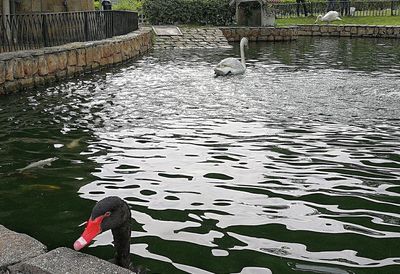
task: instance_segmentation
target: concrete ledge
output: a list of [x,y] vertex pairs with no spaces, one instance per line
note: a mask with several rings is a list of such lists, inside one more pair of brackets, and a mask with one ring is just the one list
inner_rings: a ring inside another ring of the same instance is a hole
[[100,274],[130,274],[134,273],[129,270],[110,263],[93,256],[82,253],[76,252],[70,249],[63,247],[61,247],[29,260],[10,267],[9,268],[10,274],[66,274],[64,273],[79,274],[93,273]]
[[9,93],[71,77],[84,73],[95,71],[103,67],[107,67],[140,56],[152,48],[152,39],[153,33],[151,28],[142,28],[129,34],[99,41],[73,43],[55,47],[51,47],[37,50],[21,51],[0,54],[0,94]]
[[81,253],[65,247],[58,248],[47,253],[45,245],[27,235],[14,232],[0,225],[0,274],[66,274],[64,273],[79,274],[95,273],[104,274],[129,274],[134,273],[129,270],[87,254]]
[[15,264],[22,261],[30,259],[43,254],[46,252],[46,246],[41,243],[33,238],[29,236],[24,234],[20,234],[7,229],[4,226],[0,225],[0,274],[3,270],[6,274],[6,269],[11,265]]

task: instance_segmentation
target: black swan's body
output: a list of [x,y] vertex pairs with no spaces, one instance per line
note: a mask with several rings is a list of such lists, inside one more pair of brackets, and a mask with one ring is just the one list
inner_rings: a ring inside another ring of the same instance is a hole
[[131,214],[128,204],[119,197],[112,196],[103,199],[96,204],[93,209],[90,217],[87,223],[85,230],[79,239],[74,242],[74,249],[78,251],[87,245],[99,234],[110,229],[112,232],[114,240],[114,246],[116,251],[115,256],[115,263],[122,267],[130,269],[138,273],[146,273],[140,268],[133,268],[130,260],[130,256]]

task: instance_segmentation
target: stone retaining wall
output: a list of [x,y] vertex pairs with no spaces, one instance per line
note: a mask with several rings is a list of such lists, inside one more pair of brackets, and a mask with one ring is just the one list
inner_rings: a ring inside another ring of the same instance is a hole
[[125,35],[99,41],[71,43],[61,46],[42,49],[38,50],[22,51],[0,54],[0,94],[8,93],[26,88],[40,85],[62,79],[75,76],[84,72],[89,72],[134,58],[148,51],[152,46],[152,30],[149,28],[142,28],[137,31]]
[[298,28],[296,27],[235,27],[220,27],[221,30],[228,41],[239,41],[243,37],[247,37],[251,41],[286,41],[293,40],[297,39],[298,33]]
[[325,36],[348,37],[363,37],[386,38],[400,38],[400,26],[381,26],[359,25],[298,25],[298,36]]

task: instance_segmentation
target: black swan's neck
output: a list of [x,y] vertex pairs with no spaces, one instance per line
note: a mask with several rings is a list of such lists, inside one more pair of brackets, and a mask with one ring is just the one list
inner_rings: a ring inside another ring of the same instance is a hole
[[115,256],[115,263],[120,266],[125,268],[129,268],[131,266],[130,255],[130,241],[131,231],[130,224],[131,223],[127,222],[120,227],[113,229],[112,228],[112,232],[114,240],[114,246],[116,251]]

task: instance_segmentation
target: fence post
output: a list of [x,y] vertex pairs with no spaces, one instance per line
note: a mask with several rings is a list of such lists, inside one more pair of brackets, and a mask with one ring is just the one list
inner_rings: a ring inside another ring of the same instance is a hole
[[46,47],[50,46],[49,40],[48,29],[47,17],[46,14],[42,14],[42,32],[44,47]]
[[391,16],[395,15],[394,14],[394,1],[396,0],[392,0],[391,3]]
[[88,12],[85,11],[84,14],[84,31],[85,41],[89,41],[89,31],[88,16]]
[[116,36],[115,35],[114,24],[114,11],[110,11],[111,13],[111,19],[112,33],[112,37]]

